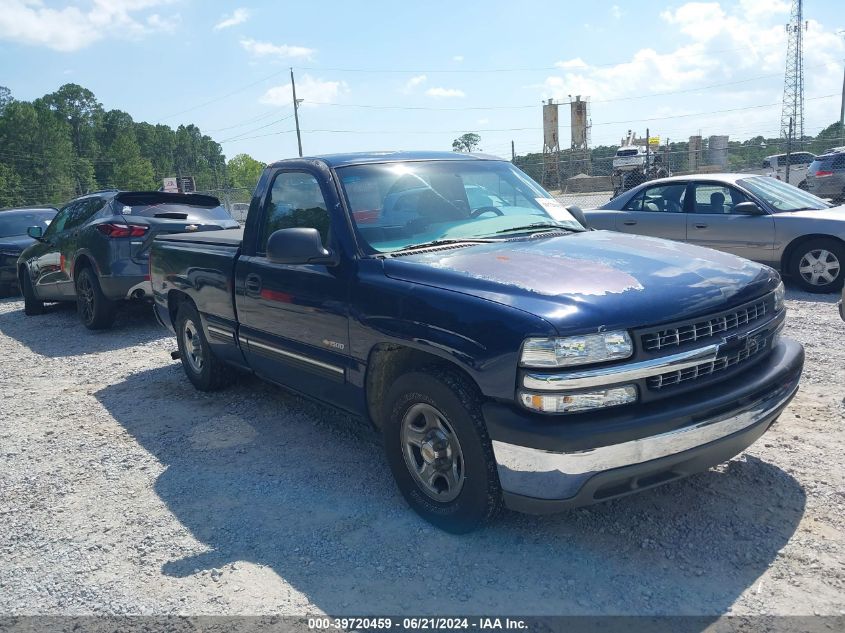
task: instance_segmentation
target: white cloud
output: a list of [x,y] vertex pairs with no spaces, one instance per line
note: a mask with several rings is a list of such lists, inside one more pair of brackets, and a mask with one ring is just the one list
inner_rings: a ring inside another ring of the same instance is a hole
[[[607,119],[676,117],[683,114],[777,103],[781,99],[786,47],[786,33],[783,26],[789,15],[789,3],[784,0],[740,0],[736,2],[685,2],[659,14],[663,26],[656,25],[655,30],[673,30],[686,42],[678,47],[660,52],[648,47],[636,50],[625,63],[593,66],[579,58],[556,62],[560,71],[547,77],[537,88],[542,98],[552,97],[566,102],[570,94],[592,97],[594,118],[601,112],[610,112]],[[838,111],[837,99],[815,100],[811,98],[841,91],[841,60],[845,47],[833,26],[810,20],[804,35],[806,100],[805,131],[816,130],[835,119]],[[772,106],[728,113],[681,118],[654,123],[664,135],[677,134],[682,137],[701,129],[704,134],[732,130],[739,135],[756,130],[777,135],[780,119],[780,107]],[[643,94],[689,90],[685,95],[638,99]],[[594,137],[610,131],[609,127],[598,127],[593,130]],[[698,90],[700,86],[739,83]],[[611,103],[625,98],[635,98],[625,103]]]
[[464,60],[464,56],[462,55],[456,55],[452,57],[452,60],[457,63],[462,63]]
[[299,46],[294,46],[282,44],[278,45],[268,42],[257,41],[252,39],[244,39],[240,41],[242,47],[248,52],[256,57],[272,56],[282,58],[300,58],[311,59],[316,52],[316,49]]
[[423,74],[411,77],[405,84],[401,90],[404,94],[408,94],[413,93],[414,89],[418,87],[427,81],[427,76]]
[[482,119],[478,119],[477,122],[480,125],[485,125],[489,124],[490,120],[487,118],[480,118]]
[[[341,95],[349,92],[348,84],[342,81],[324,81],[305,73],[296,83],[297,99],[303,99],[302,105],[308,107],[315,107],[325,103],[336,102]],[[264,104],[279,106],[291,104],[292,98],[291,83],[274,87],[266,91],[259,101]]]
[[212,28],[215,30],[221,30],[243,23],[248,20],[251,14],[249,10],[245,8],[238,8],[233,11],[231,15],[224,15],[221,20]]
[[621,19],[622,16],[623,18],[624,13],[621,8],[617,5],[613,4],[611,8],[610,12],[613,18],[618,19],[616,20]]
[[559,61],[554,64],[555,66],[563,69],[586,68],[588,67],[588,64],[582,59],[579,57],[569,60]]
[[436,98],[462,98],[466,96],[464,92],[460,89],[437,87],[427,89],[425,95]]
[[82,49],[106,37],[114,36],[138,38],[155,31],[168,31],[173,29],[178,22],[178,16],[166,17],[154,14],[143,17],[132,15],[153,8],[168,4],[174,0],[95,0],[85,9],[72,5],[57,9],[46,6],[42,0],[4,0],[0,18],[0,38],[32,45],[44,46],[59,51],[68,52]]

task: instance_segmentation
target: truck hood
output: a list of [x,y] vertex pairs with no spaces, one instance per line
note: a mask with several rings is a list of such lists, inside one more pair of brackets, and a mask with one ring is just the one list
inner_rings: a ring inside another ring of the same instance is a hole
[[552,324],[560,335],[605,329],[640,327],[689,318],[726,309],[761,296],[777,287],[779,277],[773,269],[742,258],[708,249],[661,239],[604,231],[591,231],[555,237],[516,240],[452,247],[384,259],[385,274],[392,278],[451,290],[507,305],[537,315]]

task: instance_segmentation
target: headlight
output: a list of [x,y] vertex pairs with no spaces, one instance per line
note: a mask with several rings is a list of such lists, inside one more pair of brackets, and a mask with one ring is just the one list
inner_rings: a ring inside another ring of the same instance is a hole
[[777,287],[774,292],[774,308],[776,312],[780,311],[784,308],[785,288],[782,280]]
[[637,388],[633,385],[625,385],[606,389],[572,394],[537,394],[521,392],[520,397],[522,404],[527,408],[544,413],[570,413],[592,409],[618,406],[637,401]]
[[634,352],[631,339],[626,330],[560,338],[531,338],[526,340],[523,346],[520,364],[526,367],[563,367],[588,364],[627,358]]

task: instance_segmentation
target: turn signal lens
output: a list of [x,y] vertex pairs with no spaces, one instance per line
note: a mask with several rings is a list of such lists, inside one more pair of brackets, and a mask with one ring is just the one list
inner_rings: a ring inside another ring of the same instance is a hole
[[525,408],[544,413],[570,413],[627,404],[637,401],[637,388],[633,385],[625,385],[606,389],[572,394],[537,394],[524,392],[520,392],[520,399]]

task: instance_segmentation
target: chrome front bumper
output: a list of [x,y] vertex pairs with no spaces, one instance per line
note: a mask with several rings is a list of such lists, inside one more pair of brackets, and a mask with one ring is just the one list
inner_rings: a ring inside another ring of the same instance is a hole
[[[797,379],[781,384],[771,391],[753,401],[728,412],[699,420],[692,424],[663,433],[615,444],[574,452],[553,452],[492,440],[501,487],[505,493],[535,500],[564,501],[578,497],[587,482],[601,473],[641,465],[640,473],[654,474],[655,467],[659,470],[661,460],[671,460],[671,456],[705,457],[710,446],[715,461],[705,464],[703,469],[721,462],[738,453],[756,440],[787,405],[798,389]],[[631,480],[631,493],[638,487],[632,478],[637,473],[620,472],[620,480]],[[730,453],[724,458],[724,446],[718,446],[733,436],[743,436],[730,443]],[[569,504],[580,505],[600,500],[600,496]]]

